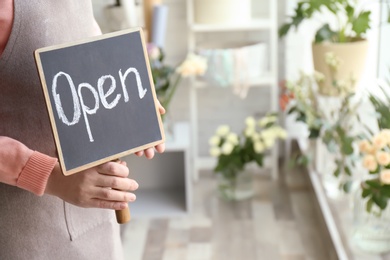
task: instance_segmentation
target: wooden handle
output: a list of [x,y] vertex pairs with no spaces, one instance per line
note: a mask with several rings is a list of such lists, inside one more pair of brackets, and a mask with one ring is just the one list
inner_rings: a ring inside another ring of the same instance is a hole
[[116,215],[117,222],[120,224],[123,224],[129,222],[131,218],[130,213],[130,212],[129,208],[128,208],[121,210],[117,210],[115,211]]

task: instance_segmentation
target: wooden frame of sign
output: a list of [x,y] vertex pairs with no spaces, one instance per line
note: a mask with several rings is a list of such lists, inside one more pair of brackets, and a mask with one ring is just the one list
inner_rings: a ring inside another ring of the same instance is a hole
[[62,171],[64,175],[70,175],[94,166],[137,152],[164,142],[165,138],[161,119],[156,102],[156,96],[146,49],[142,28],[138,28],[106,34],[75,42],[42,48],[35,51],[35,58],[45,98]]

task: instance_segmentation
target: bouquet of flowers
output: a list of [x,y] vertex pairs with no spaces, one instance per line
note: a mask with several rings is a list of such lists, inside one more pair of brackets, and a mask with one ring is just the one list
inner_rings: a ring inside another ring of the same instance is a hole
[[242,170],[247,163],[256,162],[259,167],[263,166],[263,161],[264,153],[269,149],[274,146],[277,139],[285,139],[287,135],[286,131],[277,124],[277,118],[275,114],[270,114],[257,121],[252,117],[247,117],[245,121],[245,130],[239,135],[231,131],[229,125],[222,125],[217,128],[215,135],[211,137],[209,141],[210,147],[210,155],[219,159],[214,171],[216,173],[221,174],[228,178],[235,178],[238,173]]
[[366,211],[371,212],[373,205],[377,205],[382,211],[386,208],[390,197],[390,129],[384,129],[370,139],[362,140],[359,144],[359,149],[363,156],[363,167],[367,169],[370,174],[370,178],[362,183],[362,197],[367,198]]

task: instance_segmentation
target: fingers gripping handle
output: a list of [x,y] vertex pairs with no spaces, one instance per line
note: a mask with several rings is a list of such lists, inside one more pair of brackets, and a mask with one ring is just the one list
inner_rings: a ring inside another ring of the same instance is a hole
[[117,210],[115,211],[116,215],[117,222],[120,224],[123,224],[129,222],[131,218],[130,212],[129,208],[128,208],[121,210]]

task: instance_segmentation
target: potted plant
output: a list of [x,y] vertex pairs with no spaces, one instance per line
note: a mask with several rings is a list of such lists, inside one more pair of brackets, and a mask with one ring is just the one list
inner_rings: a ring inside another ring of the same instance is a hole
[[254,163],[259,167],[263,167],[263,159],[266,152],[275,145],[277,139],[285,139],[287,135],[286,131],[277,124],[277,116],[274,114],[270,114],[256,121],[253,117],[247,117],[245,121],[245,128],[241,134],[237,134],[232,131],[228,125],[222,125],[218,127],[215,133],[209,140],[210,148],[210,155],[217,158],[217,164],[214,169],[218,182],[218,193],[220,197],[226,200],[238,200],[250,198],[253,194],[252,185],[252,171],[247,167]]
[[357,1],[351,0],[330,0],[326,1],[320,0],[300,0],[288,22],[284,23],[279,29],[279,35],[282,39],[293,28],[297,28],[305,21],[314,17],[323,20],[322,26],[317,30],[312,44],[313,62],[315,70],[320,72],[325,75],[326,80],[323,85],[325,86],[318,91],[324,95],[338,95],[338,93],[330,93],[326,91],[326,87],[332,87],[331,77],[328,75],[333,73],[323,58],[327,53],[332,52],[341,60],[338,70],[337,79],[341,81],[351,76],[355,78],[355,83],[357,83],[365,64],[368,44],[366,37],[366,33],[370,26],[371,21],[370,19],[371,11],[362,9],[362,6],[358,6]]

